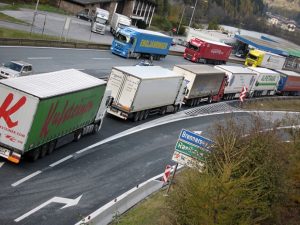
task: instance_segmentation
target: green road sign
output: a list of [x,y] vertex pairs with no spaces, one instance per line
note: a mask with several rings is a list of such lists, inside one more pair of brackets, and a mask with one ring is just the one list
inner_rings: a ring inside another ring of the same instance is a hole
[[207,151],[206,151],[201,148],[185,142],[181,140],[178,140],[175,147],[175,150],[188,156],[189,156],[198,160],[204,160],[204,154],[207,154]]

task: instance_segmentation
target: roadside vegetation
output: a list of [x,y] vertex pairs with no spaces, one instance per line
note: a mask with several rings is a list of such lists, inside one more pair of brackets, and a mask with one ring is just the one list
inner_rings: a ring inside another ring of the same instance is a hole
[[0,12],[0,21],[4,21],[14,23],[26,25],[28,25],[28,23],[23,21],[7,15],[3,13]]
[[47,40],[59,40],[59,37],[45,35],[34,33],[30,34],[30,32],[22,31],[13,29],[5,28],[0,28],[0,38],[13,38],[30,39]]
[[300,99],[293,100],[293,99],[288,100],[288,99],[283,100],[279,100],[269,99],[270,100],[262,101],[250,101],[246,102],[243,106],[243,109],[255,110],[278,111],[290,111],[299,112],[300,110]]
[[[116,217],[112,224],[127,225],[196,225],[200,224],[211,225],[232,225],[236,224],[251,225],[297,225],[300,221],[300,129],[295,127],[286,129],[290,142],[283,142],[281,134],[277,128],[283,126],[300,125],[300,116],[287,117],[273,124],[268,123],[254,116],[247,126],[232,118],[225,122],[216,124],[212,127],[211,132],[215,144],[211,152],[207,157],[203,168],[185,168],[181,173],[177,174],[167,197],[165,189],[145,200],[123,215]],[[266,127],[268,131],[261,133]]]

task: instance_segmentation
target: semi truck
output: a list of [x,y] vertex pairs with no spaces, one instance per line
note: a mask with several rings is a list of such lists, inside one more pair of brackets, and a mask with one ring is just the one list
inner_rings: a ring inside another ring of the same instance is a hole
[[47,154],[50,154],[55,149],[58,139],[66,135],[73,135],[74,140],[77,141],[84,135],[88,133],[95,133],[100,130],[106,111],[106,103],[109,103],[109,91],[106,91],[106,82],[74,69],[65,70],[11,79],[4,79],[0,81],[0,156],[14,163],[19,163],[23,156],[33,161],[43,157]]
[[255,49],[251,49],[253,50],[250,50],[246,58],[245,63],[246,66],[261,67],[263,67],[271,69],[282,69],[285,63],[286,57],[272,53]]
[[184,98],[184,101],[187,106],[195,106],[200,104],[201,102],[206,101],[209,103],[216,101],[216,102],[221,100],[223,96],[223,92],[225,84],[225,76],[226,76],[225,72],[216,69],[210,66],[206,65],[176,65],[173,69],[174,72],[180,75],[183,75],[187,83],[187,89],[186,94]]
[[250,69],[237,66],[217,65],[215,68],[225,72],[227,81],[225,86],[223,100],[228,100],[238,98],[243,88],[246,87],[249,91],[256,77],[256,73],[251,70]]
[[114,35],[112,36],[116,36],[118,32],[122,29],[126,27],[130,27],[131,25],[131,19],[128,17],[124,15],[116,13],[114,13],[111,20],[110,27],[110,32]]
[[295,71],[280,70],[276,70],[280,75],[280,79],[278,83],[277,90],[277,94],[287,96],[291,95],[292,96],[299,96],[300,94],[300,73],[294,72]]
[[91,26],[91,31],[96,33],[105,34],[106,27],[109,17],[109,11],[100,8],[96,8],[96,10],[92,19]]
[[112,43],[111,49],[112,53],[119,55],[123,57],[129,58],[131,57],[139,59],[140,57],[144,57],[151,58],[155,60],[159,60],[161,58],[165,57],[168,53],[172,42],[172,38],[168,36],[158,32],[140,29],[131,27],[127,27],[119,31],[118,35],[114,39]]
[[248,67],[248,69],[252,70],[256,75],[254,81],[250,87],[249,92],[249,96],[252,97],[256,97],[274,95],[276,92],[278,83],[280,78],[280,74],[272,70],[266,68],[252,67]]
[[189,42],[188,40],[187,46],[185,49],[183,56],[184,58],[193,62],[198,62],[206,64],[206,63],[215,64],[225,64],[228,60],[232,50],[232,47],[223,43],[219,42],[201,39],[196,38],[192,38]]
[[107,89],[111,91],[111,95],[114,99],[111,105],[108,107],[107,112],[124,120],[131,119],[135,122],[139,120],[147,119],[149,115],[158,114],[164,115],[165,113],[172,112],[177,112],[181,107],[185,92],[186,84],[183,75],[179,75],[170,70],[157,66],[153,66],[149,67],[145,66],[126,66],[122,67],[114,67],[112,70],[107,83]]

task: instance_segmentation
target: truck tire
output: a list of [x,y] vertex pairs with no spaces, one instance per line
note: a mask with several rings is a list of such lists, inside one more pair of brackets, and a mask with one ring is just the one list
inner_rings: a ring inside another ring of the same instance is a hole
[[162,107],[160,111],[160,115],[165,115],[166,111],[166,107]]
[[55,150],[56,144],[56,140],[54,140],[50,142],[48,147],[47,154],[49,155]]
[[37,148],[32,150],[30,150],[26,155],[26,157],[29,161],[34,162],[39,158],[40,154],[40,147]]
[[133,122],[137,122],[139,119],[140,112],[135,112],[133,118]]
[[80,140],[82,136],[82,130],[80,129],[81,130],[77,130],[74,134],[74,141],[76,142]]
[[178,112],[179,108],[179,105],[175,105],[174,108],[173,114],[174,113]]
[[148,118],[149,114],[149,110],[146,110],[144,116],[144,120],[146,120]]
[[144,117],[145,111],[141,111],[139,117],[138,121],[139,120],[140,121],[144,119]]
[[100,129],[99,123],[98,123],[94,124],[94,125],[93,129],[92,134],[95,134],[99,132],[99,127]]
[[40,149],[40,153],[39,158],[44,158],[46,156],[48,149],[49,145],[47,144],[43,144],[45,145],[42,145]]

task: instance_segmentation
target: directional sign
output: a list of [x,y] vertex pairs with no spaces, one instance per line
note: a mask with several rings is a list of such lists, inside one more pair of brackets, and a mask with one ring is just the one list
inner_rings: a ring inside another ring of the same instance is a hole
[[205,154],[208,152],[200,148],[193,145],[180,140],[178,140],[175,147],[175,150],[193,158],[204,161],[204,154]]
[[71,199],[59,197],[54,197],[51,199],[50,199],[44,203],[35,208],[21,216],[14,220],[16,222],[18,222],[22,220],[27,217],[36,212],[47,205],[53,202],[57,203],[61,203],[66,205],[61,208],[61,209],[76,205],[77,205],[80,200],[82,196],[82,195],[75,199]]
[[205,150],[209,151],[209,147],[214,143],[212,141],[208,139],[196,134],[193,132],[183,129],[180,134],[179,139],[180,139],[186,142],[194,145],[201,148],[205,149]]
[[203,164],[202,163],[195,159],[179,152],[177,151],[176,151],[173,153],[172,160],[182,165],[185,165],[189,167],[195,167],[197,164],[200,168]]

